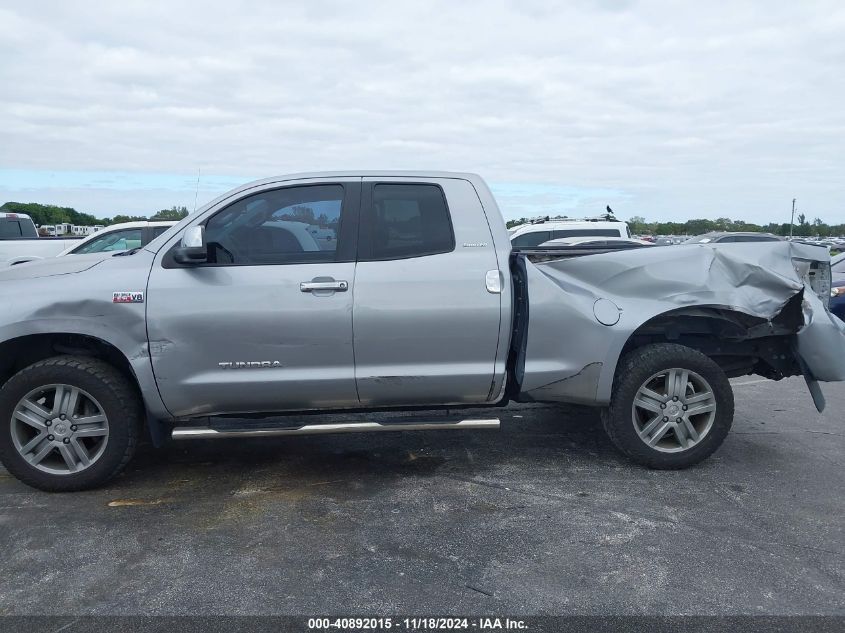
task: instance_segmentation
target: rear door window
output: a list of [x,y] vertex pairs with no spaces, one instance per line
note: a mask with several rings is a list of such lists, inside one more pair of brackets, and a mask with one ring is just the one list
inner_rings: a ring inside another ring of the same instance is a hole
[[0,239],[7,239],[21,237],[22,233],[20,222],[16,220],[1,219],[0,222]]
[[551,239],[551,231],[536,231],[534,232],[525,233],[514,238],[511,242],[513,247],[531,247],[536,246]]
[[418,257],[451,252],[455,247],[455,240],[449,212],[444,194],[440,186],[429,184],[376,184],[372,191],[372,202],[362,227],[362,260],[385,260]]
[[594,236],[609,237],[621,237],[620,232],[614,229],[569,229],[567,230],[557,230],[553,231],[553,239],[572,237],[590,237]]
[[[758,242],[762,242],[781,241],[776,238],[769,236],[750,236],[745,239],[745,241]],[[744,241],[739,239],[736,241]]]

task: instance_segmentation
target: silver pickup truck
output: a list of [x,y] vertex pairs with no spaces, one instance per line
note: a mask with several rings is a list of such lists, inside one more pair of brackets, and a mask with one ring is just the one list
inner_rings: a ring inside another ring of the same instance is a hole
[[[566,246],[513,249],[496,202],[480,176],[454,173],[357,172],[291,175],[254,182],[223,195],[143,247],[118,254],[81,255],[27,263],[0,272],[0,457],[10,473],[32,486],[53,491],[84,489],[108,481],[129,461],[145,425],[155,445],[171,439],[245,437],[335,432],[483,428],[499,425],[484,409],[515,401],[578,403],[599,407],[605,431],[623,454],[651,468],[683,468],[703,460],[722,443],[732,423],[734,404],[729,377],[755,373],[773,379],[803,374],[818,408],[825,406],[818,382],[845,380],[845,325],[829,313],[830,265],[825,249],[786,242],[637,249]],[[405,411],[393,424],[367,421],[367,411]],[[349,412],[349,423],[321,424],[325,412]]]

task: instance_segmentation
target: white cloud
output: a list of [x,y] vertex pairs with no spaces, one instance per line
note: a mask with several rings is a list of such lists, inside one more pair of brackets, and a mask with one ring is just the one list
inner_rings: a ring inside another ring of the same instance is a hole
[[[606,192],[596,211],[609,202],[623,217],[636,214],[661,219],[727,215],[763,222],[786,213],[794,195],[808,215],[841,221],[845,210],[845,79],[845,5],[835,0],[699,3],[663,1],[489,2],[228,2],[10,3],[0,10],[0,167],[47,171],[74,170],[192,174],[198,167],[215,176],[255,175],[337,168],[433,168],[477,171],[495,183],[518,183]],[[87,208],[111,213],[119,198],[93,186]],[[553,198],[569,209],[594,203],[590,195]],[[146,203],[142,189],[123,209],[134,210]],[[50,185],[30,191],[43,200]],[[0,195],[24,192],[7,187]]]

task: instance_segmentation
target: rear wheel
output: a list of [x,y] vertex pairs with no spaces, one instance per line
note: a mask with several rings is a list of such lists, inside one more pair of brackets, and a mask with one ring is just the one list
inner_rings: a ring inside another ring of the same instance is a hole
[[122,469],[134,453],[142,422],[142,407],[137,392],[126,378],[112,366],[100,360],[86,357],[60,356],[35,363],[12,377],[0,390],[0,459],[9,472],[25,483],[46,491],[65,491],[85,489],[103,484]]
[[623,358],[617,371],[610,407],[603,412],[602,417],[606,432],[618,449],[636,462],[658,469],[681,469],[697,464],[715,451],[724,440],[732,425],[734,409],[733,393],[727,377],[714,361],[700,352],[678,344],[655,344],[636,349]]

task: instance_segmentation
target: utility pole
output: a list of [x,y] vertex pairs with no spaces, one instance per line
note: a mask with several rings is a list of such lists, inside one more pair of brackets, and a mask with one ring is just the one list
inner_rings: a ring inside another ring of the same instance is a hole
[[793,229],[795,210],[796,200],[797,199],[793,198],[792,203],[792,209],[790,225],[790,234],[789,232],[790,241],[793,237]]

